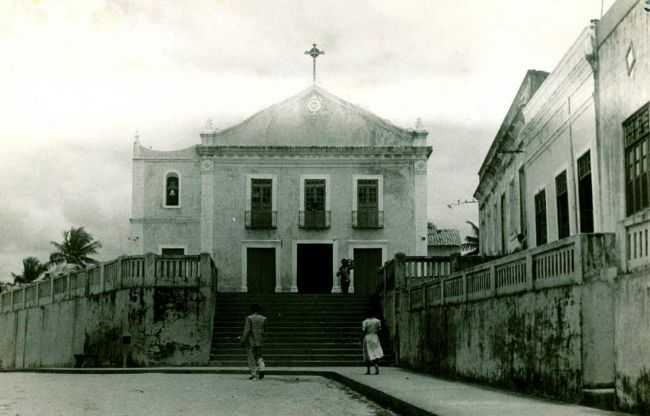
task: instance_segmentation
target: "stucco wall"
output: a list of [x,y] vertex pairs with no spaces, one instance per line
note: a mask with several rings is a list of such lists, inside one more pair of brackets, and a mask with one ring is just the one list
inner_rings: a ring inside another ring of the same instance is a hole
[[[623,132],[622,123],[644,104],[650,100],[650,31],[650,15],[643,10],[644,1],[619,1],[602,20],[602,29],[599,33],[600,46],[599,51],[599,81],[600,115],[602,179],[602,200],[604,229],[615,230],[619,221],[625,217],[625,205],[623,157]],[[632,44],[637,58],[633,71],[629,74],[626,63],[626,54]]]
[[75,365],[74,354],[91,354],[97,356],[97,364],[103,366],[122,366],[122,336],[127,333],[133,338],[129,351],[129,363],[136,366],[155,365],[177,365],[208,364],[211,341],[214,300],[210,287],[192,288],[132,288],[81,297],[0,314],[0,368],[66,367]]
[[[307,240],[319,240],[336,242],[335,263],[339,263],[338,259],[349,257],[349,243],[357,241],[378,242],[385,245],[389,253],[399,252],[416,253],[415,188],[412,163],[407,162],[375,165],[327,162],[305,166],[295,162],[286,161],[280,166],[257,166],[247,163],[227,164],[215,163],[214,250],[213,258],[220,267],[219,290],[239,290],[242,285],[242,241],[276,240],[280,242],[280,281],[283,290],[289,290],[292,284],[294,255],[293,246],[296,241]],[[277,179],[277,230],[253,230],[245,228],[244,217],[246,209],[246,176],[256,174],[276,175]],[[300,195],[300,175],[314,175],[318,174],[329,175],[331,228],[323,230],[304,230],[299,227]],[[352,229],[353,192],[353,175],[381,175],[383,179],[383,196],[384,228],[375,230]]]
[[616,332],[615,336],[616,358],[616,390],[619,407],[628,410],[637,410],[644,414],[650,413],[650,274],[647,270],[632,274],[624,275],[617,281],[616,314]]
[[[440,375],[452,376],[487,382],[518,390],[574,400],[580,396],[582,387],[581,324],[580,314],[581,292],[574,286],[483,300],[465,304],[440,306],[408,314],[408,306],[403,295],[398,328],[400,364]],[[395,323],[389,322],[389,328]]]

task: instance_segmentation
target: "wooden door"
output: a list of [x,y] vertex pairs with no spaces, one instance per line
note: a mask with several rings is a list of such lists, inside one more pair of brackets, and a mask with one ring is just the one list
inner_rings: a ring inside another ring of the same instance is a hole
[[275,248],[247,248],[247,287],[249,293],[266,294],[275,293],[276,279]]
[[378,269],[382,266],[382,250],[377,248],[360,248],[358,249],[354,249],[354,267],[353,271],[354,281],[354,292],[358,295],[373,295],[376,289]]

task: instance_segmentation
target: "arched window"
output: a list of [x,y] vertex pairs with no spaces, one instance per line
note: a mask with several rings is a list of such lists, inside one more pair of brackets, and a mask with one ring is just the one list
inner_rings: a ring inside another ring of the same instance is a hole
[[165,181],[165,207],[176,207],[180,206],[180,179],[178,174],[174,172],[166,174]]

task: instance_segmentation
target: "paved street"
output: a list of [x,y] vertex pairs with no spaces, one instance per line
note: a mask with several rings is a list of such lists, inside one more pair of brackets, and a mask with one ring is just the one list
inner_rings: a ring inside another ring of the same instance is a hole
[[200,374],[112,374],[108,375],[88,374],[79,375],[66,374],[0,373],[0,415],[14,416],[43,415],[53,416],[102,415],[120,416],[133,415],[252,415],[256,416],[271,415],[355,415],[364,416],[369,415],[388,416],[393,414],[382,409],[336,382],[318,376],[268,376],[262,381],[249,381],[246,375]]
[[[49,415],[251,415],[394,415],[340,384],[320,375],[338,375],[347,380],[373,389],[382,396],[407,403],[431,414],[442,416],[469,416],[479,414],[483,416],[542,416],[551,415],[574,416],[610,416],[623,414],[570,404],[545,400],[472,384],[444,380],[398,368],[383,368],[380,376],[365,376],[361,367],[337,367],[269,368],[270,374],[261,381],[249,381],[242,368],[188,367],[140,369],[100,369],[109,374],[92,374],[93,369],[52,369],[60,373],[0,373],[0,416]],[[176,374],[162,374],[155,371],[167,372]],[[72,374],[85,371],[89,374]]]

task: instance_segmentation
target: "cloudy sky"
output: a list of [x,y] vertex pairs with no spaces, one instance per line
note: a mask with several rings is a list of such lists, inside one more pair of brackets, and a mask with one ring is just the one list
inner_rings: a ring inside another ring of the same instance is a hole
[[559,0],[535,1],[507,0],[361,0],[357,1],[225,0],[168,1],[164,0],[4,0],[0,2],[0,198],[0,279],[9,280],[9,271],[20,272],[22,258],[32,254],[46,261],[51,250],[50,240],[58,240],[66,227],[83,225],[104,244],[100,258],[116,257],[126,247],[130,211],[131,148],[136,129],[145,145],[158,149],[171,149],[199,143],[198,133],[209,117],[217,127],[226,127],[269,105],[297,93],[311,84],[311,59],[302,53],[315,41],[327,53],[319,59],[319,83],[329,91],[404,127],[413,127],[417,117],[422,118],[434,150],[430,160],[429,218],[440,226],[466,229],[464,221],[478,217],[476,204],[449,209],[448,202],[470,199],[477,184],[477,170],[527,68],[551,70],[590,19],[600,17],[601,0]]

